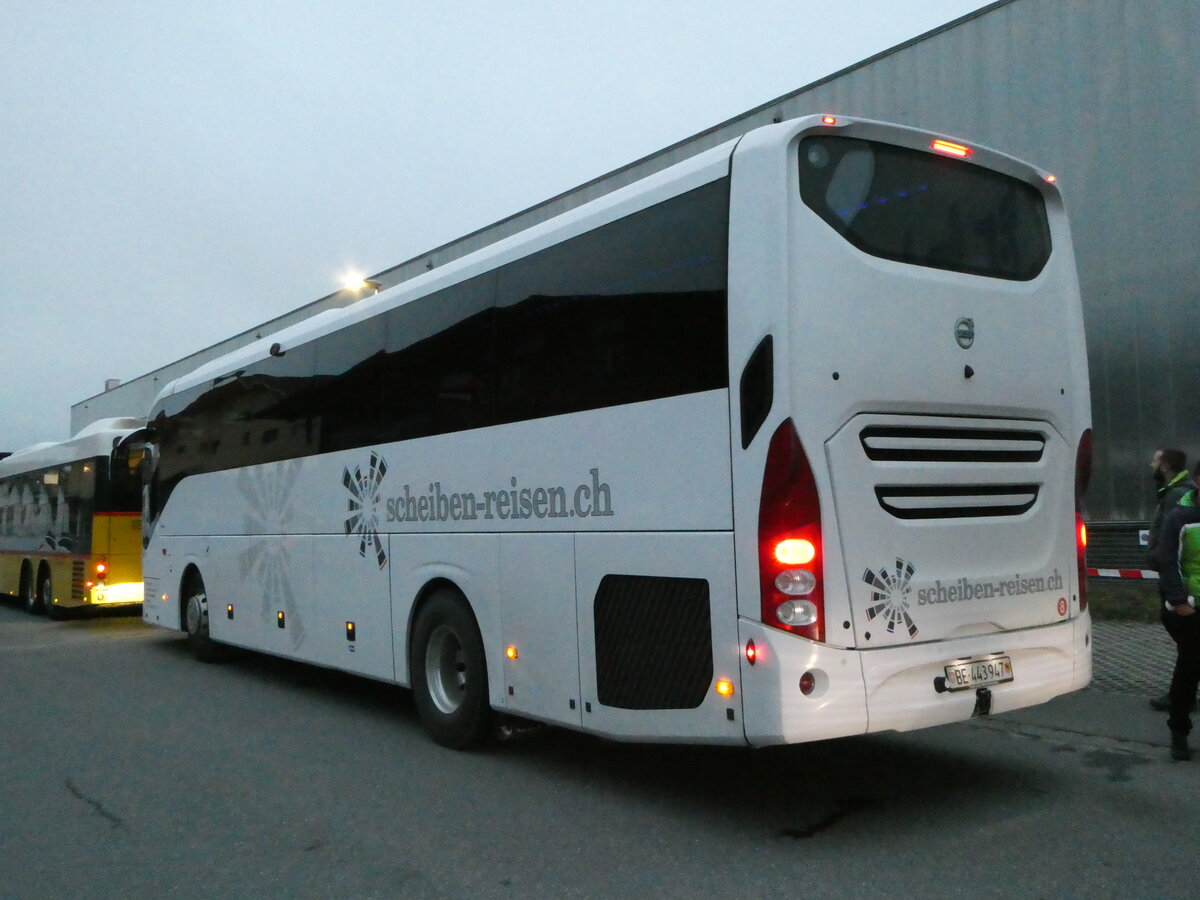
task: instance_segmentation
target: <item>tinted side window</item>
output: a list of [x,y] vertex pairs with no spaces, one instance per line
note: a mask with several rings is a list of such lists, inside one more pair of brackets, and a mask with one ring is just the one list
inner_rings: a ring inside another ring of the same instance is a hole
[[1051,247],[1044,200],[1036,187],[1014,178],[968,162],[877,142],[830,136],[804,138],[799,147],[800,194],[805,204],[852,244],[870,255],[922,266],[1012,280],[1030,280],[1039,274],[1049,258]]
[[483,427],[494,423],[494,273],[488,273],[402,306],[386,314],[386,345],[375,444]]
[[284,356],[265,358],[244,369],[216,379],[172,397],[153,424],[162,457],[153,483],[154,515],[161,509],[174,486],[186,476],[310,455],[319,451],[319,424],[311,413],[315,348],[310,344],[288,349]]
[[499,270],[497,286],[497,416],[500,421],[516,421],[727,387],[726,311],[728,183],[721,180],[517,261]]
[[371,442],[377,427],[378,411],[385,384],[383,369],[385,336],[378,320],[367,320],[321,337],[315,343],[315,372],[306,401],[311,413],[319,453],[355,447]]
[[724,179],[493,271],[413,301],[169,398],[153,424],[161,458],[151,484],[155,518],[179,480],[191,475],[522,420],[727,387],[726,307],[728,182]]

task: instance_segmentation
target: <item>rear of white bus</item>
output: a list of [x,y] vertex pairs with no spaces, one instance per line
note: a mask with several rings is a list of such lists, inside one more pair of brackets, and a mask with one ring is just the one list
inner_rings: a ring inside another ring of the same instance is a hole
[[730,239],[731,383],[742,698],[747,739],[752,744],[793,742],[884,730],[907,730],[1025,707],[1086,686],[1092,674],[1080,503],[1090,466],[1090,411],[1080,296],[1063,201],[1052,176],[997,152],[956,139],[862,120],[815,116],[747,134],[733,156]]

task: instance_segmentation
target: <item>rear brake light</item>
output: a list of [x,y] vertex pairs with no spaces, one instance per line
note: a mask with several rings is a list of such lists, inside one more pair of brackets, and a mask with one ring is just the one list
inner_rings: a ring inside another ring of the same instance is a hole
[[764,624],[793,632],[817,641],[825,640],[819,497],[812,471],[792,421],[788,419],[779,426],[770,441],[764,472],[759,513],[759,543],[761,618]]
[[967,146],[940,139],[935,139],[931,144],[931,148],[936,152],[941,154],[963,159],[970,158],[973,154],[973,149]]
[[1080,439],[1077,451],[1075,474],[1075,528],[1079,598],[1079,607],[1081,611],[1087,609],[1087,576],[1086,555],[1087,531],[1082,514],[1082,502],[1090,481],[1092,462],[1092,429],[1085,429]]

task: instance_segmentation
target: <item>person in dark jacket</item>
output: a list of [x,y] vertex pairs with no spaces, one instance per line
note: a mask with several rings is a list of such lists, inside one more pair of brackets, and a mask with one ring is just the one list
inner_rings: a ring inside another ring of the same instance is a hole
[[[1186,458],[1183,451],[1173,448],[1161,447],[1152,455],[1151,468],[1157,491],[1157,505],[1150,526],[1145,565],[1156,572],[1159,568],[1159,541],[1163,518],[1191,489],[1190,477],[1186,467]],[[1149,700],[1151,708],[1160,711],[1169,710],[1169,692]]]
[[[1195,706],[1197,689],[1200,684],[1200,617],[1195,609],[1200,593],[1200,493],[1194,488],[1163,518],[1159,546],[1160,593],[1163,601],[1162,622],[1177,645],[1177,657],[1170,688],[1168,726],[1171,733],[1171,754],[1175,760],[1191,759],[1188,737],[1192,727],[1190,712]],[[1194,483],[1200,489],[1200,474]]]
[[1158,571],[1158,542],[1164,516],[1192,489],[1191,478],[1185,467],[1186,459],[1183,451],[1172,448],[1158,448],[1151,459],[1151,468],[1157,491],[1157,504],[1149,531],[1149,540],[1146,553],[1146,561],[1148,568]]

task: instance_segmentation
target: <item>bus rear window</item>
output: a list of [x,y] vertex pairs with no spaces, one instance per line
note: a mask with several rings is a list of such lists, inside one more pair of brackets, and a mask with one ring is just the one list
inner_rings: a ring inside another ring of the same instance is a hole
[[1050,255],[1050,236],[1044,201],[1037,188],[1017,179],[973,164],[920,151],[866,140],[823,135],[804,138],[799,147],[800,192],[804,203],[855,247],[874,256],[927,267],[1025,282],[1039,275]]

